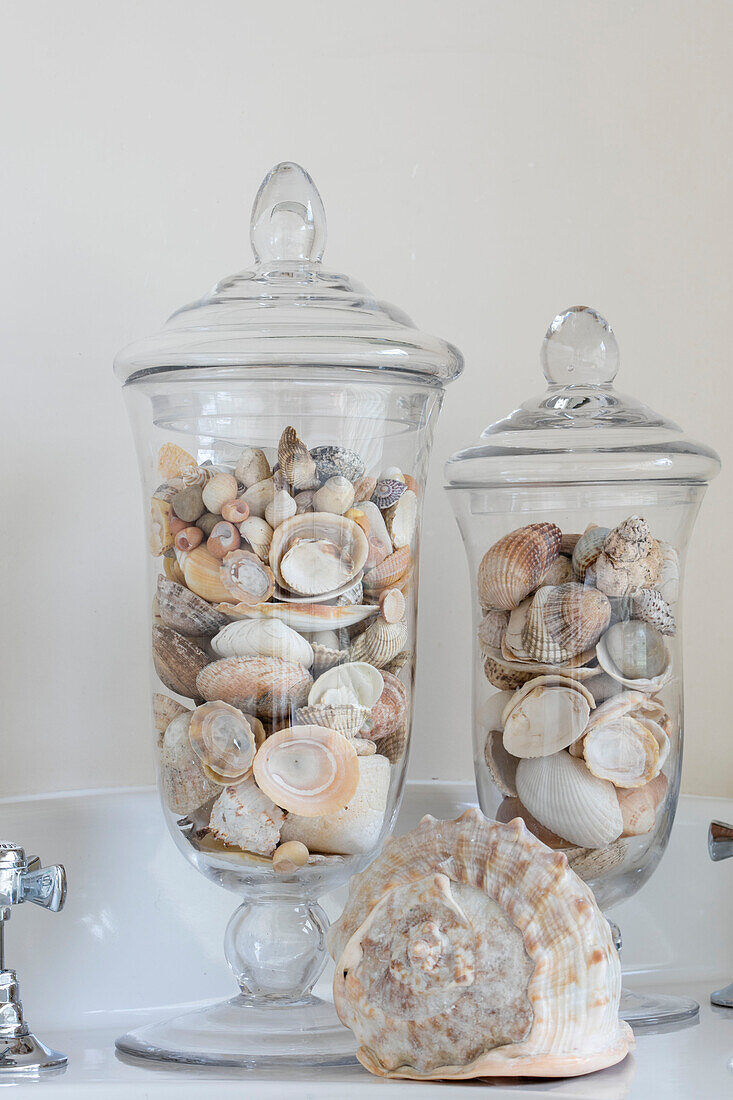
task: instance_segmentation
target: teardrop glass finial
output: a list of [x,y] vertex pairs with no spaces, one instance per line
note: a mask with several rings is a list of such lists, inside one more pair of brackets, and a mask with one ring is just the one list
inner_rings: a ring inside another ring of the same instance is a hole
[[309,174],[297,163],[283,162],[272,168],[263,181],[255,198],[251,215],[250,238],[255,257],[258,262],[319,262],[322,258],[326,237],[326,223],[324,207],[319,193]]
[[607,321],[596,311],[588,307],[582,306],[572,308],[556,316],[548,329],[543,342],[540,358],[545,378],[552,384],[561,386],[610,384],[613,380],[619,368],[619,349],[614,333]]

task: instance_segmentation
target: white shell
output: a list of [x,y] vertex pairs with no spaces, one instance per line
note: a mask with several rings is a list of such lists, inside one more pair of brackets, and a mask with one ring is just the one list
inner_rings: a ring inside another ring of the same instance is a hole
[[370,664],[362,662],[353,662],[338,665],[326,671],[313,683],[308,696],[308,705],[327,704],[335,705],[344,704],[357,705],[371,709],[378,701],[384,688],[384,680],[379,670]]
[[235,475],[237,479],[247,489],[257,483],[268,479],[271,474],[270,464],[265,454],[261,449],[253,448],[245,448],[241,453],[235,469]]
[[271,856],[279,842],[281,828],[285,820],[285,815],[257,786],[251,777],[238,785],[225,787],[212,808],[209,826],[213,835],[224,843],[260,855]]
[[273,530],[264,518],[251,515],[239,525],[240,533],[252,550],[263,562],[267,562],[273,534]]
[[267,505],[265,509],[265,520],[273,530],[286,520],[295,515],[297,511],[297,504],[293,497],[285,490],[280,490],[274,493],[273,499]]
[[323,512],[310,512],[294,516],[281,524],[274,533],[269,556],[270,564],[280,585],[294,593],[306,596],[331,595],[351,583],[362,570],[368,554],[367,538],[362,529],[353,521],[345,517]]
[[418,510],[418,499],[416,494],[408,488],[393,505],[386,509],[384,515],[385,523],[395,549],[405,546],[410,546],[416,529]]
[[561,676],[542,676],[530,681],[518,690],[506,706],[503,717],[503,743],[507,751],[515,756],[524,758],[546,756],[568,747],[582,735],[595,702],[587,688],[577,681]]
[[328,479],[322,487],[315,492],[313,499],[313,507],[316,512],[330,512],[342,515],[354,504],[354,486],[348,479],[340,475],[337,475]]
[[481,729],[488,731],[495,730],[502,731],[504,727],[503,716],[506,706],[516,693],[506,690],[495,692],[482,704],[477,713],[477,720]]
[[242,495],[242,499],[246,502],[250,509],[250,515],[255,517],[264,518],[267,505],[273,500],[275,493],[275,483],[271,476],[250,486]]
[[635,679],[624,677],[612,660],[607,649],[608,631],[601,639],[596,648],[598,663],[602,670],[625,687],[637,691],[653,694],[657,692],[671,680],[673,667],[671,652],[667,648],[667,665],[659,675],[652,678],[641,678]]
[[355,604],[337,605],[324,605],[316,603],[269,603],[252,605],[223,603],[215,606],[216,610],[222,611],[233,619],[277,619],[299,632],[310,633],[351,626],[379,613],[379,605],[361,605]]
[[611,843],[621,835],[623,824],[613,784],[591,774],[583,761],[575,758],[564,750],[549,756],[521,760],[517,770],[517,794],[522,803],[541,824],[572,844],[589,848],[599,848]]
[[391,770],[388,760],[382,754],[358,757],[359,780],[356,792],[343,809],[323,815],[310,817],[289,813],[282,831],[282,840],[298,840],[307,845],[310,851],[330,854],[353,855],[367,853],[376,847],[384,820]]
[[212,639],[211,645],[214,652],[220,657],[261,655],[281,658],[310,668],[313,662],[313,651],[311,645],[293,629],[276,619],[268,620],[246,620],[229,623]]
[[359,501],[357,508],[364,513],[368,524],[368,531],[367,535],[369,547],[369,553],[364,567],[365,571],[374,567],[382,562],[393,550],[392,542],[386,526],[384,518],[377,505],[370,500]]

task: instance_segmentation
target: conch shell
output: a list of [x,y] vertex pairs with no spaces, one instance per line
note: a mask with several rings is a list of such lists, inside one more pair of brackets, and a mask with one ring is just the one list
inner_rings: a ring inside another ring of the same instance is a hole
[[478,570],[478,594],[481,607],[511,610],[519,606],[523,599],[536,588],[542,577],[559,553],[561,531],[555,524],[543,522],[517,529],[497,541],[483,556]]
[[652,536],[647,521],[638,516],[631,516],[609,533],[604,542],[603,547],[594,564],[595,586],[609,596],[617,597],[626,595],[636,588],[650,587],[656,584],[660,578],[663,559],[659,544]]
[[322,816],[345,808],[357,790],[359,778],[358,758],[350,740],[334,730],[319,726],[303,725],[283,729],[270,736],[259,749],[254,761],[254,777],[258,787],[268,795],[275,804],[288,811],[306,817]]
[[456,821],[442,822],[428,816],[408,835],[387,841],[382,853],[365,871],[351,878],[349,898],[342,914],[328,932],[328,947],[335,961],[334,1002],[341,1021],[353,1030],[360,1045],[356,1056],[367,1069],[380,1076],[419,1079],[456,1079],[489,1076],[566,1076],[589,1072],[618,1063],[633,1046],[632,1030],[618,1018],[621,977],[619,960],[608,926],[589,889],[570,869],[564,855],[547,850],[518,820],[506,825],[486,820],[477,810],[469,810]]

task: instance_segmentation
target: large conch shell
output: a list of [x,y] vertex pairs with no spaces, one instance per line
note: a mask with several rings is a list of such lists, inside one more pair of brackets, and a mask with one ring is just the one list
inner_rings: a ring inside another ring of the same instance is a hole
[[270,736],[259,749],[254,761],[254,777],[258,786],[278,806],[287,811],[306,817],[314,817],[338,811],[346,807],[357,789],[359,778],[358,757],[350,739],[332,729],[311,725],[303,725],[283,729]]
[[534,590],[558,554],[562,535],[560,529],[552,523],[542,522],[519,528],[500,539],[483,555],[478,572],[478,589],[479,601],[482,608],[514,609]]
[[380,1076],[420,1079],[456,1079],[489,1076],[573,1076],[618,1063],[634,1045],[631,1029],[617,1017],[622,973],[608,925],[588,888],[570,869],[564,854],[547,850],[517,819],[508,825],[488,821],[475,809],[455,821],[441,822],[427,815],[412,833],[387,841],[382,853],[365,871],[351,878],[349,900],[328,934],[328,947],[335,961],[334,1002],[341,1021],[353,1030],[360,1045],[356,1056],[367,1069]]
[[280,587],[302,596],[320,596],[327,598],[338,595],[343,588],[349,586],[362,571],[369,549],[366,535],[359,525],[344,516],[326,512],[308,512],[296,515],[280,524],[274,532],[269,553],[270,564]]
[[615,841],[621,834],[623,825],[614,786],[610,781],[596,777],[590,772],[583,761],[562,750],[552,755],[520,760],[516,775],[517,794],[521,802],[542,825],[572,844],[588,848],[601,848]]

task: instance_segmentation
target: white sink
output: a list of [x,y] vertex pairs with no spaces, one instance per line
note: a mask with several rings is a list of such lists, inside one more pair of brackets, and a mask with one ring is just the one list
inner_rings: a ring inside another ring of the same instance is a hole
[[[383,1096],[386,1091],[412,1099],[436,1094],[436,1086],[379,1081],[360,1068],[288,1071],[229,1071],[143,1066],[122,1061],[114,1052],[114,1039],[126,1030],[171,1013],[172,1006],[229,996],[235,991],[222,951],[224,928],[237,902],[235,896],[209,883],[184,861],[165,830],[154,789],[90,791],[20,800],[0,800],[0,839],[18,843],[47,863],[65,863],[70,888],[65,909],[55,916],[28,904],[14,911],[7,933],[7,962],[18,971],[28,1023],[44,1042],[70,1056],[67,1071],[43,1081],[52,1096],[96,1100],[127,1098],[242,1097],[245,1082],[255,1098]],[[682,798],[668,853],[642,893],[612,913],[624,933],[623,967],[629,987],[684,992],[701,1002],[700,1023],[681,1031],[639,1036],[636,1052],[620,1066],[583,1078],[559,1082],[502,1084],[491,1089],[491,1099],[542,1095],[617,1100],[622,1097],[711,1100],[733,1095],[733,1012],[710,1007],[709,992],[733,979],[733,866],[711,864],[706,848],[707,825],[713,817],[733,821],[733,800],[686,797]],[[427,811],[438,817],[455,816],[476,800],[473,784],[434,783],[408,783],[397,832],[405,832]],[[442,1085],[440,1097],[465,1096],[467,1085]],[[33,1096],[38,1083],[15,1084],[15,1096]],[[323,904],[332,917],[339,913],[340,895],[333,895]],[[324,975],[317,992],[328,995],[329,975]]]

